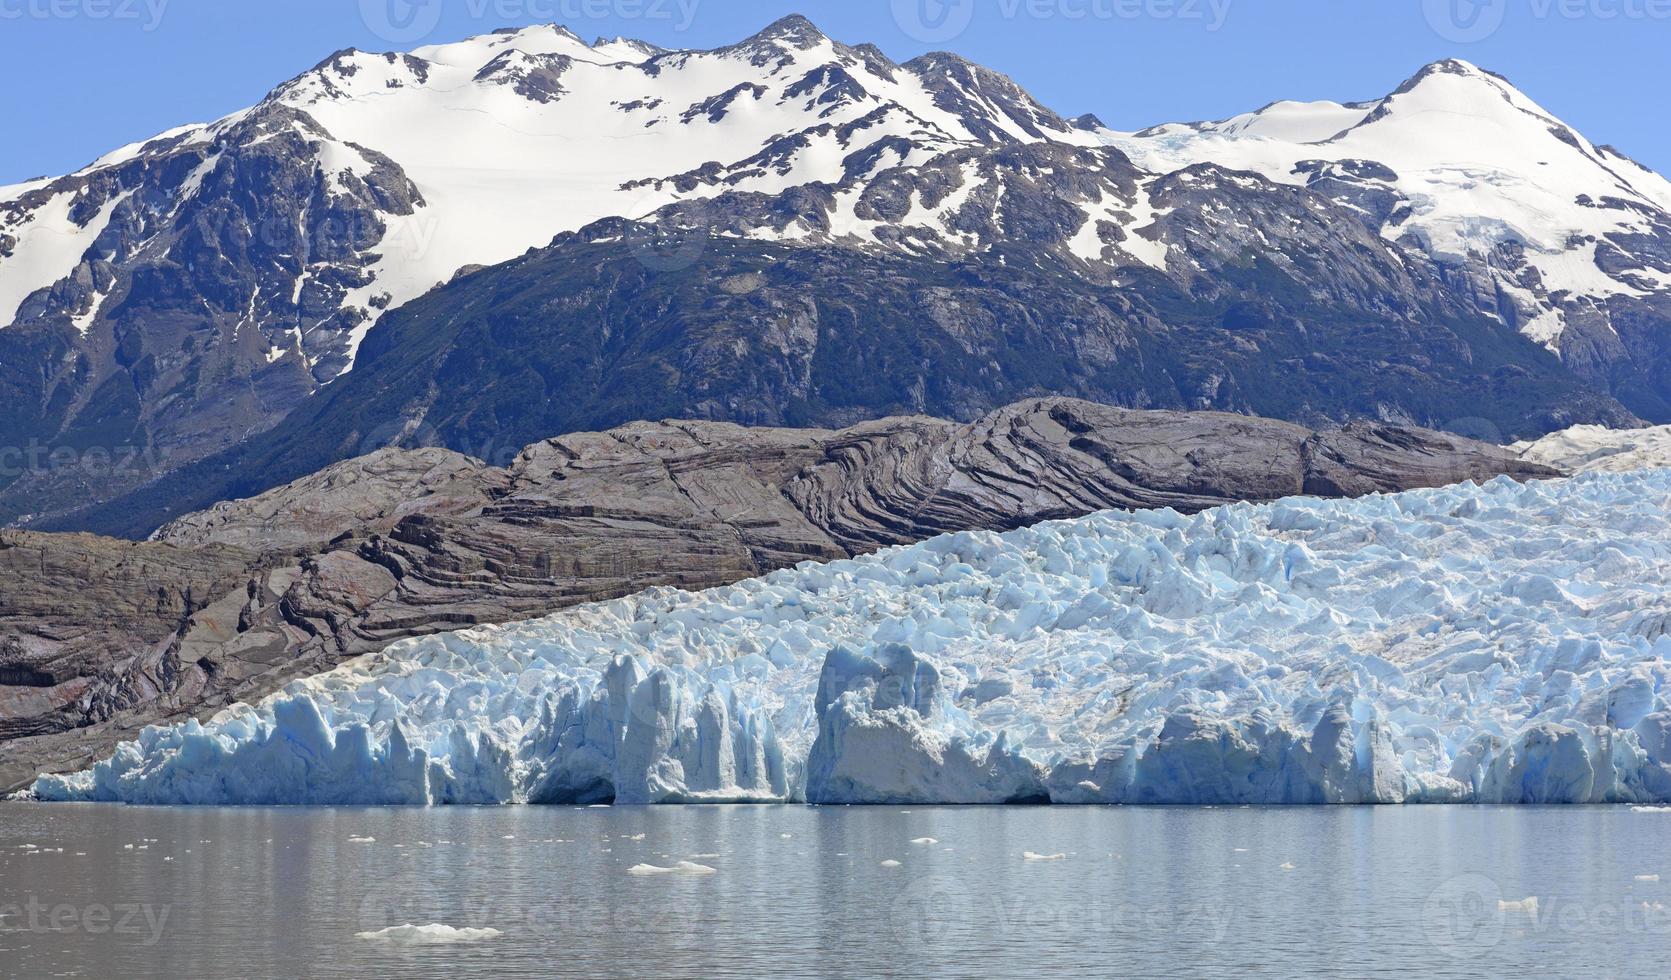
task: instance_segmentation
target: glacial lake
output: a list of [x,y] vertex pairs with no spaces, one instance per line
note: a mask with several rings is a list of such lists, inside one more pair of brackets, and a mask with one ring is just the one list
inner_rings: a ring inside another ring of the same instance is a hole
[[[1413,977],[1662,975],[1671,945],[1671,813],[1615,808],[843,808],[767,807],[402,809],[190,809],[0,803],[0,977],[547,977],[1308,976]],[[410,923],[499,931],[477,942],[417,946],[357,935]],[[682,860],[712,868],[712,874],[630,874],[634,866],[672,867]]]

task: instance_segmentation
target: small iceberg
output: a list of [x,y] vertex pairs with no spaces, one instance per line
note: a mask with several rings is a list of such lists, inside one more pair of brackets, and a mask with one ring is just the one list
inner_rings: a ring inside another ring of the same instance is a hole
[[354,938],[408,945],[441,945],[478,942],[493,939],[504,934],[498,930],[489,928],[457,928],[442,924],[433,924],[421,926],[407,924],[376,931],[356,933]]
[[910,841],[911,844],[921,846],[928,846],[938,844],[939,841],[931,837],[921,837]]
[[1514,901],[1499,900],[1497,909],[1501,912],[1521,912],[1533,917],[1537,916],[1539,908],[1539,899],[1535,897],[1528,897],[1522,900]]
[[663,867],[647,864],[640,864],[628,869],[627,874],[635,876],[680,875],[708,875],[717,873],[716,868],[688,861],[681,861],[671,867]]
[[1065,861],[1068,857],[1066,853],[1044,854],[1029,851],[1023,853],[1023,860],[1030,862],[1044,862]]

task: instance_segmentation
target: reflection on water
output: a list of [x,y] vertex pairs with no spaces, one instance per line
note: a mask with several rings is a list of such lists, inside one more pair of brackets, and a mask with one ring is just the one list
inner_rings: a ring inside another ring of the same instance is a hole
[[[765,976],[1116,975],[1417,976],[1661,974],[1671,932],[1671,813],[1594,808],[1168,809],[706,807],[626,809],[211,810],[0,804],[0,976],[181,977]],[[499,930],[501,936],[474,943],[410,947],[356,936],[405,923]],[[682,860],[715,867],[714,875],[628,875],[636,864],[670,867]]]

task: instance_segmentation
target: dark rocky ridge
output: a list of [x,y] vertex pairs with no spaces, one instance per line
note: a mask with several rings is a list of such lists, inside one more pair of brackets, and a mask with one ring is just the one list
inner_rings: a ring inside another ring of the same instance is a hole
[[1500,449],[1435,432],[1364,422],[1319,432],[1284,422],[1215,413],[1135,412],[1061,398],[1012,405],[967,425],[916,416],[869,422],[843,431],[758,429],[708,422],[635,423],[609,432],[568,435],[531,446],[502,470],[447,450],[388,450],[340,464],[284,488],[173,522],[147,543],[77,535],[0,531],[0,787],[16,788],[40,771],[82,768],[148,724],[204,716],[405,637],[533,617],[575,604],[666,585],[694,589],[721,585],[809,559],[836,559],[959,529],[1005,529],[1117,507],[1201,509],[1241,499],[1264,500],[1297,494],[1356,495],[1507,475],[1522,478],[1557,475]]

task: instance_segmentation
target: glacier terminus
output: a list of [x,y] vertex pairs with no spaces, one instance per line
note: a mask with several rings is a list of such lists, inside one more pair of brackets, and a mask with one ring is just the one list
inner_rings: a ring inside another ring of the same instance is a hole
[[1671,470],[1644,470],[1520,484],[1510,480],[1340,501],[1297,498],[1182,515],[1171,511],[1109,512],[1003,534],[964,532],[854,560],[812,564],[703,593],[661,589],[528,622],[406,641],[200,723],[150,729],[89,771],[37,780],[38,798],[154,804],[410,804],[801,802],[817,804],[1168,804],[1671,803],[1671,606]]

